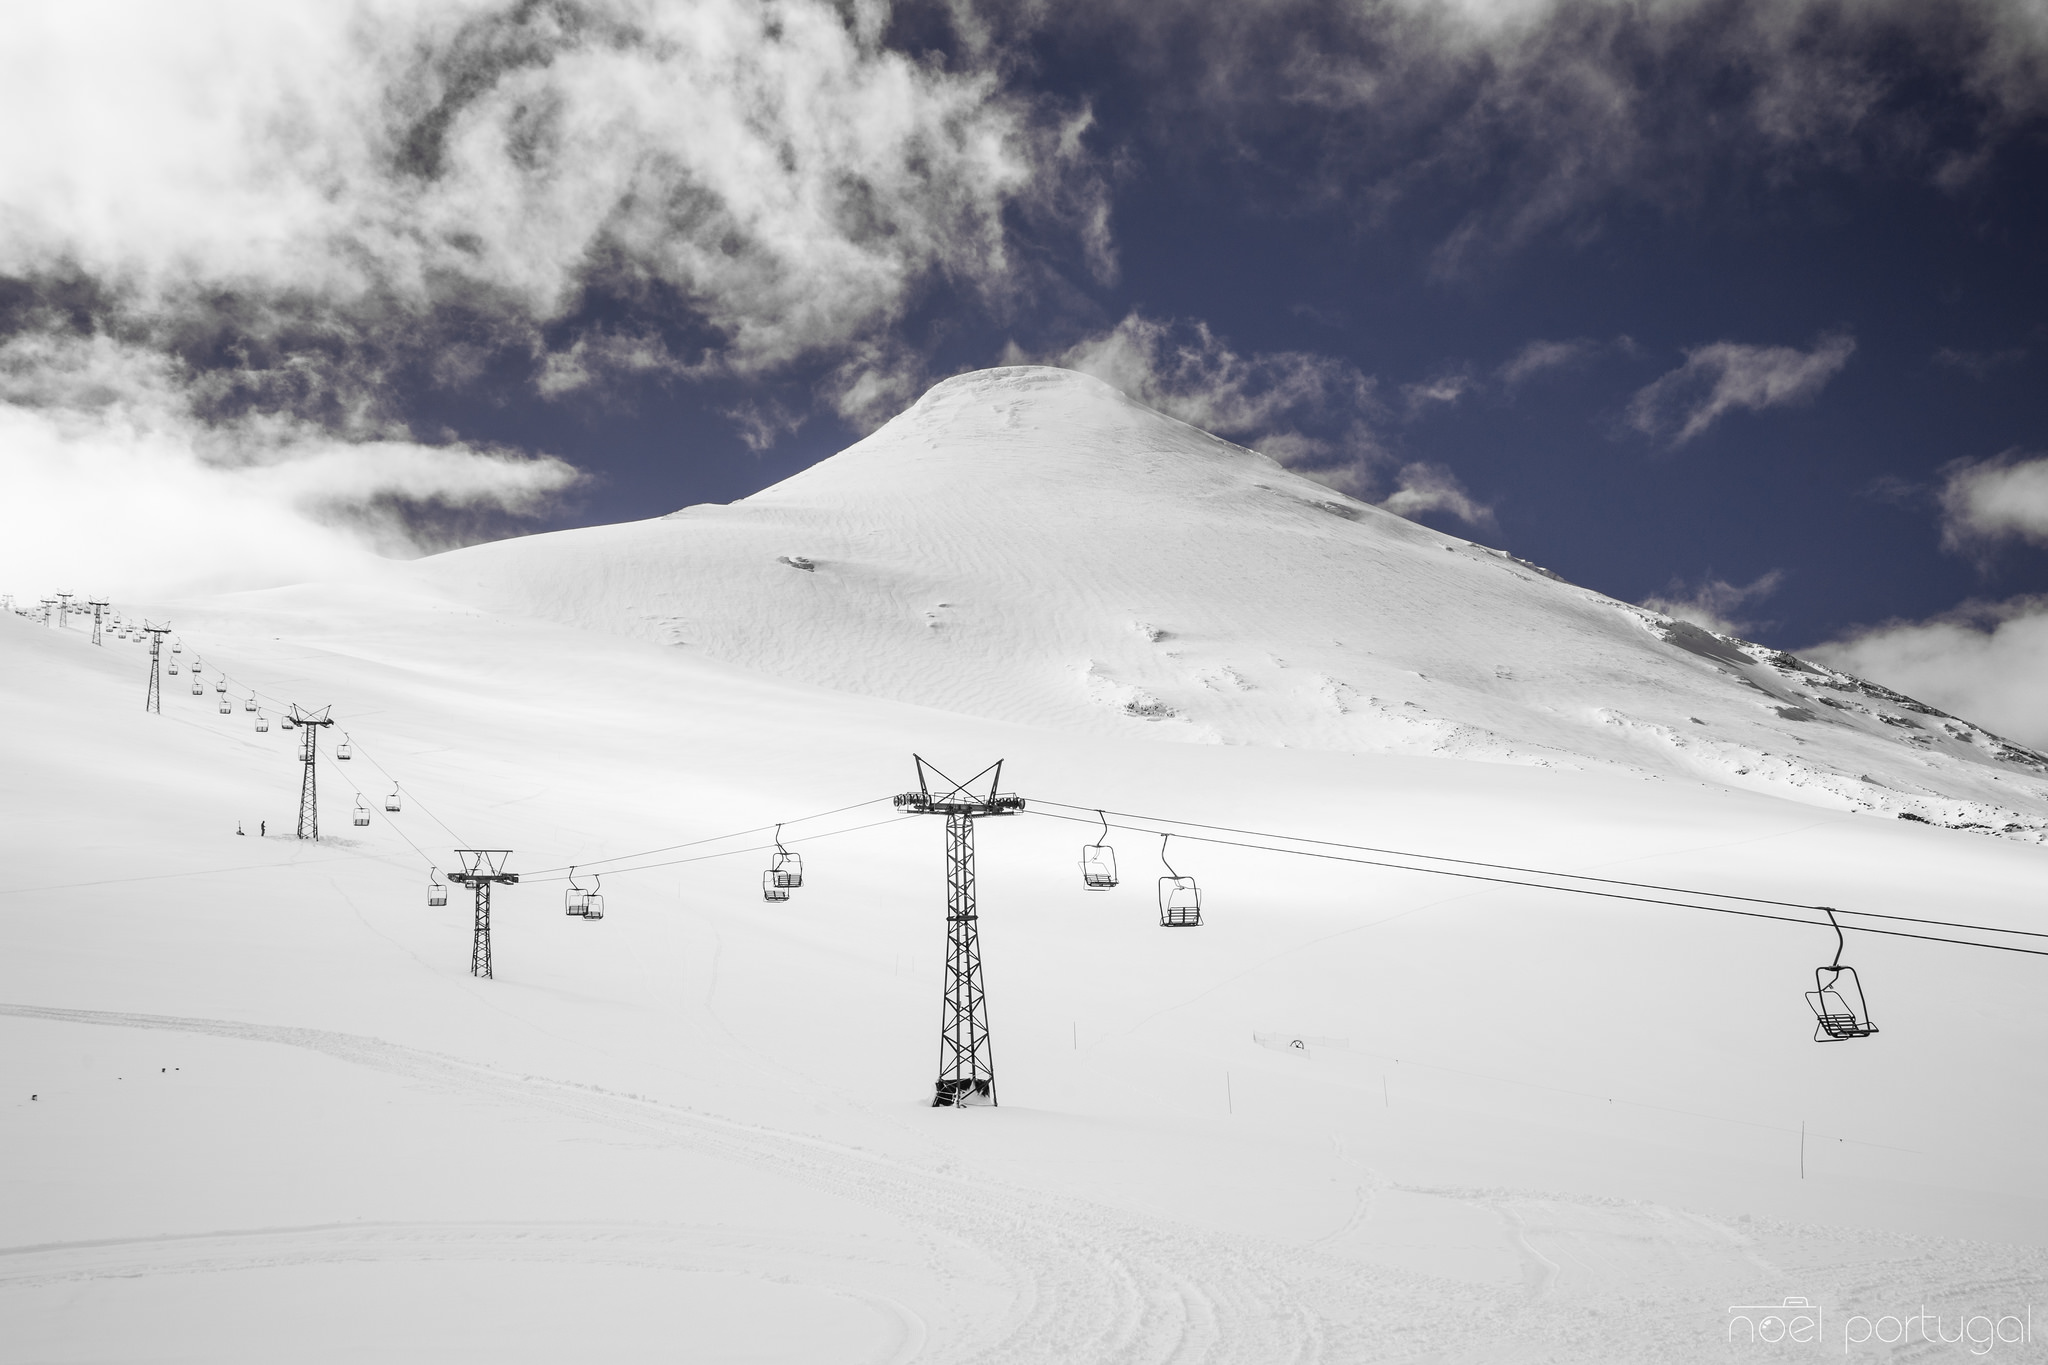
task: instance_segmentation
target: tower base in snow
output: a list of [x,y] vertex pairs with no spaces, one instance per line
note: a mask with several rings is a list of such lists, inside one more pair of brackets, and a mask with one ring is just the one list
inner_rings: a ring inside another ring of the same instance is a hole
[[975,1078],[963,1079],[942,1079],[937,1081],[933,1107],[995,1106],[992,1080]]

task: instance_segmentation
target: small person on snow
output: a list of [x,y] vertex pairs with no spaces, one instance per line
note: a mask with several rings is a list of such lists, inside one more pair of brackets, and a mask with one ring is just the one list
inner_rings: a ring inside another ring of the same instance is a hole
[[259,822],[259,837],[267,837],[267,821]]
[[236,834],[239,836],[244,836],[245,832],[240,822],[238,821]]

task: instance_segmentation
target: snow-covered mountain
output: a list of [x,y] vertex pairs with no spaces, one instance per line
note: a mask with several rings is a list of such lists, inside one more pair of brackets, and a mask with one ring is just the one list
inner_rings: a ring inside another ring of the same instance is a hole
[[786,679],[1026,723],[1201,742],[1416,754],[1623,771],[1751,788],[1823,805],[2037,838],[2048,824],[2048,759],[1877,685],[1586,590],[1513,556],[1412,523],[1290,472],[1269,459],[1144,407],[1094,378],[1059,369],[1015,366],[951,378],[863,442],[737,504],[692,506],[665,518],[488,544],[421,562],[415,573],[478,606],[670,643]]

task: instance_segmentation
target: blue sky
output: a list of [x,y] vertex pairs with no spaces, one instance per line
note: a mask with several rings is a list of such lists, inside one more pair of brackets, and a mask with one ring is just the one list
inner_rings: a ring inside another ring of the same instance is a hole
[[135,593],[169,568],[221,586],[333,569],[361,546],[401,555],[493,535],[638,517],[748,494],[846,445],[947,373],[1013,360],[1073,365],[1390,509],[1519,553],[1589,586],[1831,658],[2043,743],[2048,709],[2030,698],[2048,648],[2048,202],[2048,12],[2034,2],[1359,0],[852,3],[258,4],[227,0],[183,10],[110,2],[34,5],[0,42],[0,105],[21,135],[0,156],[0,438],[18,490],[8,582],[100,572]]

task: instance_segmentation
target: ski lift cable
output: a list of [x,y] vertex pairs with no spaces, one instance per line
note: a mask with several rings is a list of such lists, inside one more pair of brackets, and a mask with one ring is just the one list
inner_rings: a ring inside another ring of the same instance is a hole
[[[1680,908],[1824,928],[1833,927],[1828,921],[1750,910],[1583,887],[1566,886],[1502,876],[1399,863],[1181,833],[1179,837],[1205,843],[1301,857],[1558,892]],[[1859,925],[1859,932],[2037,956],[2048,957],[2048,950],[1923,934]],[[1028,809],[1025,813],[1057,820],[1093,825],[1093,820]],[[1992,933],[2015,933],[2024,931],[2001,930],[1991,926],[1966,925],[1961,927]],[[1160,835],[1167,832],[1136,825],[1122,825],[1136,832]]]
[[[437,824],[460,846],[467,846],[466,841],[427,807],[414,788],[404,788],[405,792],[415,806]],[[351,733],[349,740],[354,752],[378,770],[381,775],[391,781],[396,789],[400,785],[399,780],[379,763],[359,741],[354,740]]]
[[[1356,851],[1430,860],[1491,869],[1565,878],[1645,889],[1794,908],[1819,910],[1825,907],[1768,898],[1707,891],[1694,888],[1645,883],[1624,879],[1565,872],[1425,853],[1402,849],[1372,846],[1250,829],[1223,826],[1154,815],[1147,815],[1118,811],[1119,819],[1133,819],[1241,835],[1253,838],[1281,840]],[[1094,810],[1101,816],[1101,808],[1075,805],[1034,797],[1031,804],[1035,807],[1050,806],[1079,811]]]
[[[387,817],[385,823],[396,832],[432,871],[439,865],[406,834],[400,823]],[[339,778],[357,795],[359,802],[366,795],[350,778],[347,772],[331,755],[321,754],[322,758]]]
[[[777,824],[771,823],[723,834],[606,858],[580,861],[573,866],[592,868],[605,865],[752,835],[777,828]],[[893,796],[883,796],[827,811],[780,822],[781,826],[792,826],[822,819],[893,800]],[[554,867],[523,875],[522,880],[530,881],[547,874],[564,871],[564,867]],[[815,838],[823,836],[802,836],[806,838]]]
[[[619,875],[747,854],[772,851],[775,846],[771,843],[732,849],[622,868],[609,868],[604,875]],[[824,839],[863,831],[919,818],[913,814],[902,814],[861,825],[802,837],[794,842],[814,842]],[[565,881],[567,875],[553,875],[566,869],[550,869],[548,875],[522,874],[521,883]],[[588,867],[580,862],[576,867]]]
[[[1116,812],[1121,819],[1140,819],[1154,822],[1276,840],[1505,871],[1731,901],[1843,914],[1859,917],[2036,938],[2048,938],[2048,932],[2017,929],[1840,908],[1754,896],[1536,868],[1455,857],[1208,824],[1165,817]],[[1053,806],[1068,810],[1095,811],[1099,820],[1103,816],[1100,808],[1075,805],[1033,797],[1032,807]]]

